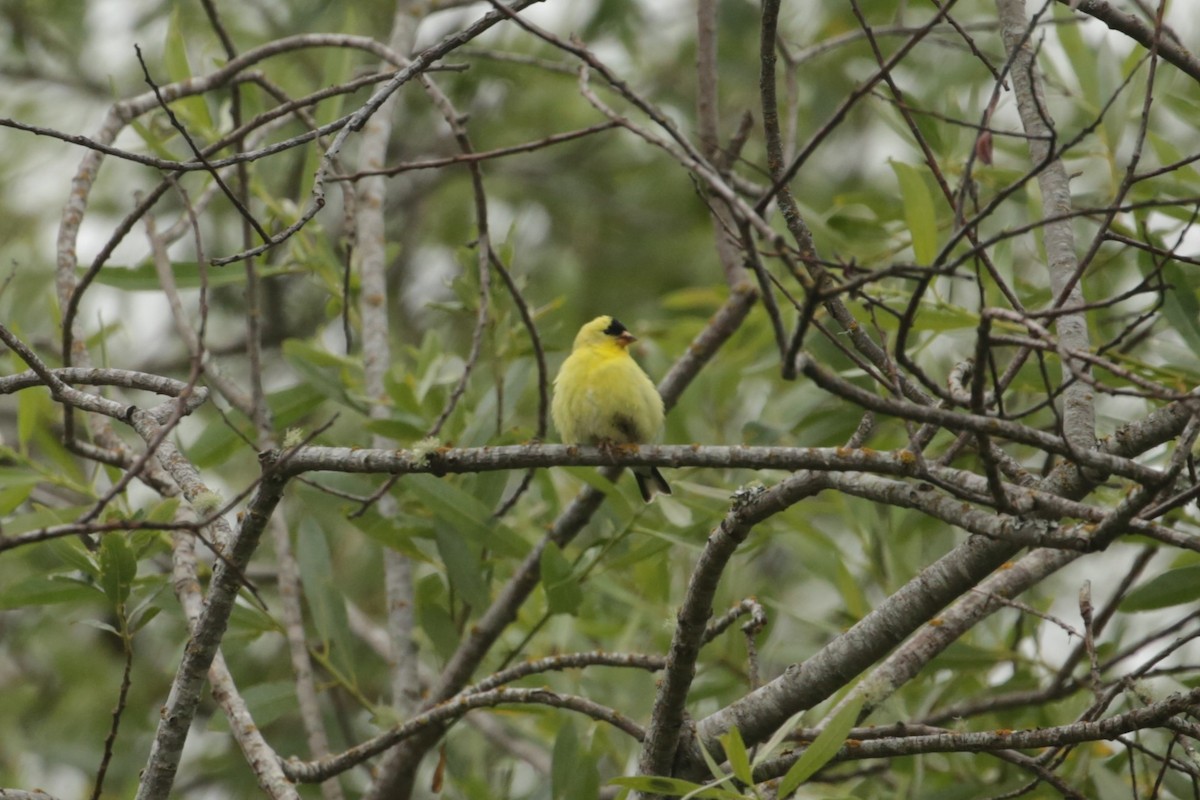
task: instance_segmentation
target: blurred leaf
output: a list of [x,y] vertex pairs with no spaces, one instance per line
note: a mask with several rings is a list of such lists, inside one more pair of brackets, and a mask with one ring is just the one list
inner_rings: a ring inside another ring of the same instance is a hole
[[1079,83],[1090,108],[1098,111],[1105,101],[1100,92],[1096,48],[1084,41],[1081,28],[1075,22],[1073,10],[1054,6],[1053,13],[1059,24],[1054,26],[1055,32],[1072,67],[1071,74]]
[[181,503],[181,499],[177,497],[168,497],[154,504],[144,511],[138,518],[146,521],[167,524],[175,521],[177,511]]
[[[162,287],[156,269],[151,261],[132,267],[108,264],[95,277],[96,283],[129,292],[144,291],[161,291]],[[199,289],[202,284],[199,266],[196,262],[172,262],[171,271],[177,289],[181,291]],[[223,267],[207,267],[207,277],[208,289],[245,284],[246,272],[233,265]],[[284,275],[296,274],[297,270],[289,268],[263,267],[256,270],[261,278]],[[80,277],[88,271],[88,267],[79,267],[76,272]]]
[[[565,472],[581,480],[588,485],[604,494],[609,504],[617,515],[624,517],[631,515],[634,508],[629,499],[619,486],[620,477],[617,484],[604,477],[596,467],[558,467],[558,471]],[[628,481],[634,481],[624,470],[621,477]],[[636,493],[636,489],[630,488],[631,493]],[[641,504],[641,499],[639,494],[637,503]]]
[[296,424],[320,407],[322,395],[306,384],[301,383],[289,388],[270,393],[267,399],[275,424],[280,427],[287,427]]
[[84,619],[79,621],[79,624],[108,633],[110,633],[119,638],[122,637],[121,631],[112,625],[103,621],[91,619]]
[[437,517],[480,545],[489,547],[498,555],[517,558],[525,556],[530,546],[505,524],[491,517],[491,511],[473,496],[461,490],[449,480],[423,474],[406,475],[399,485],[401,492],[409,494]]
[[370,419],[364,425],[364,429],[373,434],[385,437],[401,444],[414,442],[422,436],[428,424],[424,418],[413,415],[404,415],[395,414],[389,419]]
[[62,562],[94,578],[99,578],[99,566],[92,555],[77,536],[54,538],[45,544]]
[[557,800],[593,800],[599,796],[599,776],[594,759],[582,748],[575,724],[568,720],[562,725],[554,742],[551,764],[551,796]]
[[[1110,106],[1105,110],[1100,130],[1103,134],[1101,140],[1106,150],[1113,155],[1108,159],[1114,185],[1124,177],[1124,168],[1117,163],[1116,153],[1121,146],[1122,138],[1131,121],[1140,117],[1140,110],[1137,116],[1129,114],[1131,102],[1141,102],[1130,93],[1123,90],[1121,85],[1126,78],[1121,69],[1121,60],[1107,41],[1103,39],[1090,48],[1096,65],[1097,95],[1090,99],[1098,112],[1107,102]],[[1090,84],[1092,76],[1079,76],[1081,81],[1086,79]]]
[[131,619],[129,627],[131,633],[136,633],[145,627],[151,621],[161,613],[162,608],[158,606],[151,606],[146,608],[143,613],[135,614]]
[[101,590],[96,586],[76,579],[59,576],[33,576],[13,584],[4,585],[0,590],[0,610],[8,610],[30,606],[38,606],[62,603],[79,603],[102,596]]
[[[295,713],[296,705],[296,690],[294,681],[282,680],[278,681],[260,683],[243,688],[239,687],[240,694],[252,716],[256,727],[264,728],[287,716]],[[217,714],[212,717],[208,727],[210,731],[226,732],[230,729],[225,714]]]
[[[1200,180],[1200,172],[1193,163],[1179,163],[1186,161],[1183,152],[1176,142],[1152,130],[1146,132],[1148,142],[1159,161],[1163,163],[1178,163],[1179,167],[1163,178],[1172,182],[1167,184],[1175,193],[1185,193],[1188,187]],[[1200,104],[1193,100],[1186,100],[1187,105],[1184,113],[1188,116],[1200,114]],[[1146,193],[1136,195],[1141,199],[1157,197],[1161,189],[1157,186],[1147,188]],[[1170,98],[1174,103],[1182,98]],[[1130,55],[1137,55],[1134,50]]]
[[213,424],[205,427],[197,438],[186,449],[187,455],[198,469],[208,469],[225,464],[240,449],[247,447],[245,440],[226,424]]
[[579,743],[574,724],[568,719],[561,727],[555,740],[552,756],[551,767],[551,777],[552,797],[557,798],[571,798],[569,792],[576,762],[579,756]]
[[[1173,291],[1165,292],[1163,299],[1163,312],[1173,329],[1181,335],[1194,352],[1200,352],[1200,303],[1197,299],[1195,290],[1198,281],[1187,274],[1185,266],[1173,261],[1167,261],[1163,268],[1163,279],[1173,287]],[[1190,270],[1196,271],[1194,265]]]
[[31,388],[17,393],[17,435],[20,451],[25,453],[36,431],[40,430],[45,424],[43,420],[50,410],[50,403],[47,393],[44,389],[35,389]]
[[738,780],[747,785],[754,785],[751,769],[750,756],[748,752],[736,725],[725,734],[719,737],[730,765],[733,774]]
[[1168,570],[1133,590],[1122,600],[1120,607],[1122,611],[1131,612],[1149,611],[1193,602],[1200,599],[1200,564]]
[[239,600],[234,604],[229,623],[229,633],[224,643],[228,643],[230,634],[247,641],[253,641],[266,634],[278,634],[282,633],[280,626],[276,620],[257,606],[248,604]]
[[[168,82],[180,82],[190,78],[194,75],[188,60],[188,41],[181,15],[182,7],[176,5],[169,19],[163,51],[164,66]],[[214,127],[204,94],[194,94],[171,101],[171,107],[185,127],[200,129],[191,133],[194,141],[202,138],[196,134],[211,131]],[[147,67],[151,77],[161,89],[164,85],[163,77],[157,74],[152,65],[148,63]]]
[[345,606],[344,589],[338,585],[332,567],[332,555],[324,532],[312,516],[301,518],[296,537],[296,554],[304,595],[312,615],[313,623],[332,660],[346,677],[353,679],[355,672],[354,650],[350,636],[350,626]]
[[129,126],[141,139],[152,155],[165,160],[178,160],[178,154],[172,151],[165,142],[162,136],[151,127],[139,119],[130,120]]
[[650,561],[661,554],[670,549],[671,543],[669,539],[665,538],[654,537],[652,538],[643,538],[633,542],[628,552],[605,562],[608,569],[619,571]]
[[930,265],[938,253],[937,217],[932,198],[922,173],[915,168],[902,162],[891,160],[889,162],[898,180],[904,205],[904,216],[911,235],[915,261],[919,265]]
[[573,573],[571,565],[564,556],[560,548],[553,542],[548,542],[543,550],[540,561],[541,579],[547,598],[547,604],[551,614],[575,615],[583,599],[583,592]]
[[372,508],[362,515],[352,516],[349,521],[360,531],[383,546],[401,553],[419,562],[429,561],[425,555],[412,542],[414,537],[432,534],[432,527],[424,522],[418,525],[411,525],[397,519],[385,519]]
[[609,780],[609,785],[627,788],[649,794],[658,794],[670,796],[679,796],[688,795],[706,800],[746,800],[742,794],[718,788],[706,788],[702,785],[679,779],[659,776],[639,776],[635,777],[619,777]]
[[[494,441],[496,437],[502,436],[506,427],[519,420],[522,412],[515,400],[524,396],[527,388],[534,380],[535,369],[532,360],[520,359],[509,364],[504,373],[504,381],[499,394],[493,385],[478,402],[463,409],[467,421],[457,442],[463,446],[482,446]],[[504,399],[502,413],[497,421],[497,408],[502,397]]]
[[686,312],[710,314],[720,307],[728,295],[728,288],[723,286],[702,286],[688,287],[676,290],[661,299],[663,309],[678,312]]
[[466,603],[474,609],[483,610],[489,605],[490,595],[478,546],[459,534],[454,527],[444,524],[435,524],[435,535],[438,551],[445,565],[451,586]]
[[713,785],[717,785],[728,782],[732,775],[724,770],[721,765],[705,746],[700,742],[700,753],[711,776],[715,779]]
[[440,590],[435,584],[440,583],[438,576],[430,576],[431,580],[421,581],[418,587],[417,610],[417,620],[420,628],[430,640],[439,656],[444,660],[449,659],[454,654],[459,642],[458,627],[443,603],[430,594]]
[[[242,432],[241,436],[226,424],[208,425],[187,449],[187,453],[198,468],[211,468],[224,464],[240,450],[251,451],[244,438],[252,440],[253,436],[250,425],[234,413],[230,417]],[[306,383],[296,385],[270,393],[267,399],[277,429],[283,429],[297,424],[318,408],[324,399],[322,394]]]
[[986,648],[960,640],[953,643],[936,656],[932,663],[941,669],[952,669],[973,670],[992,665],[1003,658],[1012,654],[998,648]]
[[927,302],[921,304],[916,323],[917,330],[938,332],[954,330],[973,330],[979,325],[979,316],[968,309],[947,303],[939,302]]
[[854,725],[866,699],[865,694],[859,693],[834,716],[818,736],[804,751],[800,757],[791,767],[780,782],[778,792],[781,797],[787,797],[832,759],[844,744],[848,734]]
[[870,608],[859,581],[850,571],[842,558],[833,559],[835,572],[833,581],[839,592],[847,613],[851,619],[859,620],[869,612]]
[[99,554],[100,584],[115,608],[122,609],[129,596],[137,570],[137,561],[129,544],[121,533],[115,532],[104,536],[101,541]]
[[296,339],[287,339],[283,345],[282,352],[288,363],[298,374],[306,385],[326,398],[337,402],[365,415],[366,410],[361,401],[352,398],[347,390],[349,386],[361,386],[361,367],[352,361],[333,354],[324,349]]
[[41,482],[40,477],[30,469],[4,466],[0,466],[0,516],[6,516],[27,500],[34,488]]

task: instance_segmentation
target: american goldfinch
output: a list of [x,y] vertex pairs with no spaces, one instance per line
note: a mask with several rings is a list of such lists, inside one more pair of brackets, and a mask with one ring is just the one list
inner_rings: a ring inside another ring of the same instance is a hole
[[[577,334],[571,353],[563,364],[555,380],[552,413],[555,426],[565,444],[590,444],[604,447],[645,443],[656,437],[662,427],[664,416],[663,401],[655,386],[629,353],[628,346],[637,339],[617,320],[610,316],[601,316],[584,325]],[[648,503],[656,493],[671,494],[671,489],[656,467],[634,467],[633,471],[644,500]]]

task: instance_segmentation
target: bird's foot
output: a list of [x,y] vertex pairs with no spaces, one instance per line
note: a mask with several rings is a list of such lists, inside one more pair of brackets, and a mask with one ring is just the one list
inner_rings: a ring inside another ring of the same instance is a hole
[[627,443],[619,443],[610,439],[604,439],[596,442],[597,448],[607,457],[614,460],[623,454],[627,454],[633,452],[637,452],[638,448],[637,444]]

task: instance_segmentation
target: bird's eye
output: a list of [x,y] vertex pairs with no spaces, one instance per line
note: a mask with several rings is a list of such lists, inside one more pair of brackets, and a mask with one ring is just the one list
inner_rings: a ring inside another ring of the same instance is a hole
[[616,318],[612,318],[611,323],[604,331],[605,334],[611,336],[619,336],[622,334],[627,332],[627,330]]

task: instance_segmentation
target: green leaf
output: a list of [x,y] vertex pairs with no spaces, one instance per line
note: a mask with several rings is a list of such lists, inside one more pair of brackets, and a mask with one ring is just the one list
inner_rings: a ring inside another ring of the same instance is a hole
[[937,218],[932,198],[922,173],[910,165],[893,160],[889,162],[899,182],[904,209],[905,219],[912,238],[912,245],[916,263],[923,265],[931,265],[938,252]]
[[549,541],[542,553],[540,561],[541,580],[546,594],[548,607],[551,614],[561,614],[574,615],[583,601],[583,593],[578,581],[574,575],[572,567],[556,544]]
[[239,601],[233,607],[229,621],[229,633],[247,641],[253,641],[266,634],[277,634],[282,633],[281,625],[269,613],[265,612],[258,606]]
[[972,670],[986,668],[986,666],[1014,656],[1012,652],[1003,648],[987,648],[959,640],[946,648],[930,663],[941,669],[964,670]]
[[[208,425],[187,449],[187,454],[199,468],[213,468],[222,465],[241,449],[249,449],[243,439],[228,424]],[[268,402],[277,429],[283,429],[293,425],[305,417],[323,401],[325,397],[305,382],[273,393],[268,396]],[[253,432],[240,416],[231,414],[232,419],[246,437],[253,439]]]
[[167,498],[151,506],[145,512],[142,518],[149,522],[161,523],[166,524],[171,523],[175,520],[177,511],[181,503],[180,497]]
[[[296,703],[295,683],[291,681],[277,681],[239,688],[241,695],[253,718],[256,726],[264,727],[295,711]],[[224,732],[229,730],[227,719],[224,714],[213,715],[207,730]]]
[[[157,270],[152,262],[148,261],[134,266],[108,264],[96,275],[95,282],[125,291],[161,291],[161,285]],[[201,279],[202,274],[198,262],[179,261],[171,263],[171,271],[177,290],[199,289],[203,283]],[[245,284],[246,271],[231,265],[226,267],[207,267],[204,277],[209,289]],[[299,274],[299,270],[289,267],[265,267],[257,273],[263,278],[282,275]],[[88,271],[88,267],[79,267],[76,273],[81,276]]]
[[1055,7],[1054,15],[1059,24],[1054,26],[1056,34],[1072,66],[1071,74],[1079,81],[1083,96],[1092,109],[1098,109],[1103,105],[1098,76],[1096,48],[1084,41],[1080,27],[1076,23],[1076,16],[1071,10]]
[[409,414],[393,414],[392,418],[368,420],[363,427],[367,432],[387,438],[395,442],[411,442],[419,439],[429,423],[422,417]]
[[771,737],[759,747],[759,759],[770,757],[777,753],[794,728],[798,726],[806,714],[808,710],[800,710],[794,714],[773,733]]
[[79,624],[99,630],[110,633],[119,638],[122,638],[122,634],[119,629],[108,623],[99,620],[87,619],[79,620]]
[[92,584],[75,579],[61,576],[48,577],[34,576],[14,584],[6,585],[0,591],[0,610],[8,610],[32,606],[39,606],[63,603],[76,603],[94,599],[100,594],[100,590]]
[[1100,131],[1100,142],[1106,149],[1114,182],[1123,178],[1123,168],[1117,172],[1117,153],[1124,135],[1131,122],[1141,116],[1130,113],[1132,103],[1141,103],[1121,86],[1126,77],[1121,68],[1121,59],[1105,39],[1101,39],[1091,47],[1096,66],[1094,76],[1087,76],[1088,80],[1096,79],[1098,86],[1098,92],[1094,100],[1089,97],[1098,112],[1106,103],[1111,102],[1110,106],[1105,110]]
[[196,439],[186,447],[187,454],[194,464],[201,469],[213,468],[223,464],[240,449],[246,447],[245,441],[227,424],[207,425]]
[[672,796],[681,796],[688,795],[709,800],[744,800],[744,796],[738,793],[716,788],[707,788],[702,785],[680,779],[657,776],[637,776],[635,777],[619,777],[609,780],[609,785],[619,786],[650,794],[658,794]]
[[296,539],[296,552],[304,595],[311,611],[315,628],[329,651],[331,659],[346,676],[354,676],[353,650],[349,635],[349,625],[343,593],[337,585],[332,566],[332,557],[325,534],[314,518],[308,515],[300,523]]
[[177,154],[164,144],[163,139],[153,131],[151,127],[146,125],[141,120],[135,119],[130,121],[130,127],[142,140],[154,156],[166,160],[177,160]]
[[725,734],[719,737],[734,776],[743,783],[747,785],[754,785],[749,754],[738,729],[734,726]]
[[664,536],[660,537],[646,538],[640,541],[632,540],[628,551],[622,555],[606,559],[606,569],[614,571],[623,571],[645,563],[651,563],[660,554],[670,549],[673,540]]
[[858,578],[851,573],[844,560],[840,558],[835,558],[833,582],[839,591],[847,613],[851,618],[857,620],[862,618],[870,610],[868,601],[863,592],[863,588]]
[[778,791],[779,796],[786,797],[831,760],[842,746],[855,723],[866,699],[865,694],[859,693],[836,714],[817,738],[806,749],[781,780]]
[[[1184,266],[1169,260],[1163,267],[1164,280],[1174,288],[1165,293],[1163,299],[1163,312],[1172,328],[1179,333],[1194,352],[1200,352],[1200,306],[1194,288],[1197,284],[1197,276],[1189,276]],[[1191,271],[1196,271],[1194,266]]]
[[78,537],[62,537],[51,540],[44,545],[66,564],[93,578],[97,578],[99,574],[98,566],[92,555]]
[[690,286],[676,290],[660,298],[661,305],[664,310],[680,312],[692,312],[698,315],[709,315],[717,310],[725,301],[728,290],[723,283],[721,286]]
[[439,553],[445,565],[450,584],[462,599],[474,609],[483,609],[489,604],[490,598],[489,588],[484,577],[484,568],[481,560],[479,547],[459,534],[453,526],[438,523],[435,528],[435,539]]
[[323,398],[321,394],[308,385],[302,383],[297,385],[271,394],[267,399],[276,425],[281,428],[290,426],[300,421],[320,405]]
[[[559,469],[581,480],[604,494],[615,515],[623,518],[632,515],[634,507],[618,485],[620,479],[615,483],[604,477],[596,467],[560,467]],[[639,496],[637,501],[640,506],[642,502]],[[631,486],[630,493],[634,492]]]
[[567,720],[560,729],[554,743],[551,766],[551,796],[556,799],[573,800],[576,769],[580,756],[579,740],[574,724]]
[[353,399],[346,388],[361,385],[361,367],[347,359],[335,355],[326,350],[295,339],[288,339],[283,343],[282,352],[289,365],[297,372],[303,382],[326,398],[333,400],[365,414],[365,406]]
[[102,538],[99,554],[100,573],[99,578],[101,587],[115,608],[121,609],[129,596],[137,570],[137,561],[132,549],[124,536],[119,533],[110,533]]
[[407,475],[400,484],[401,491],[408,494],[421,503],[437,518],[458,529],[461,534],[484,546],[491,548],[498,555],[517,558],[525,556],[530,546],[506,525],[492,518],[490,509],[482,504],[475,496],[459,488],[448,480],[425,474]]
[[17,400],[17,422],[18,442],[21,452],[26,452],[30,441],[43,424],[43,418],[48,408],[47,396],[44,390],[30,389],[18,393]]
[[973,329],[979,325],[979,316],[975,313],[968,309],[942,302],[923,302],[920,307],[920,312],[917,321],[918,329],[924,331],[943,331]]
[[[193,77],[193,72],[188,61],[187,38],[184,34],[185,25],[181,17],[183,5],[176,5],[170,18],[163,53],[164,65],[169,82],[178,82]],[[187,127],[196,127],[204,131],[213,129],[213,122],[208,110],[207,103],[203,94],[195,94],[175,101],[170,105],[176,114]],[[164,83],[158,75],[155,80],[161,87]],[[154,77],[154,69],[150,73]]]
[[144,613],[134,615],[129,627],[131,633],[136,633],[142,629],[162,611],[162,608],[158,606],[150,606],[145,609]]
[[1121,611],[1134,612],[1154,610],[1193,602],[1200,599],[1200,565],[1194,565],[1166,571],[1130,592],[1120,604]]
[[40,481],[40,477],[33,470],[14,467],[0,467],[0,516],[6,516],[23,503]]
[[733,776],[724,772],[721,766],[710,752],[708,748],[704,746],[703,742],[698,742],[701,754],[711,776],[719,783],[724,783],[733,778]]
[[503,412],[499,421],[501,431],[520,424],[526,418],[520,405],[509,400],[501,403],[501,398],[519,398],[526,395],[526,389],[535,377],[533,360],[521,359],[510,364],[506,370],[502,387],[494,386],[477,399],[466,415],[466,423],[457,439],[461,446],[483,446],[494,442],[497,435],[497,407]]
[[[423,581],[419,588],[417,607],[417,620],[421,629],[430,640],[437,654],[444,659],[450,658],[458,647],[459,635],[455,621],[440,600],[426,598],[438,589]],[[431,576],[433,583],[440,583],[439,576]]]
[[432,534],[431,526],[426,524],[416,525],[407,525],[398,520],[383,518],[373,507],[365,513],[351,518],[350,523],[361,532],[383,546],[401,553],[418,562],[429,562],[431,559],[417,547],[413,540],[419,537],[427,537]]

